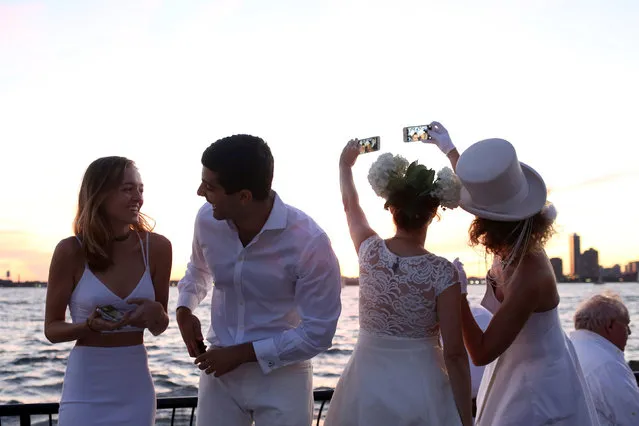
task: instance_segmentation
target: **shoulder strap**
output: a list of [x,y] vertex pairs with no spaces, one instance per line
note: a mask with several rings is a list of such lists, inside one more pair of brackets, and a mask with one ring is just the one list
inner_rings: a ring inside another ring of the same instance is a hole
[[145,265],[148,269],[150,265],[150,260],[149,241],[149,232],[147,232],[146,235],[146,241],[145,260]]
[[136,232],[137,235],[140,243],[140,248],[142,255],[145,268],[148,267],[148,254],[147,256],[148,250],[148,234],[147,232],[146,243],[146,250],[140,235]]

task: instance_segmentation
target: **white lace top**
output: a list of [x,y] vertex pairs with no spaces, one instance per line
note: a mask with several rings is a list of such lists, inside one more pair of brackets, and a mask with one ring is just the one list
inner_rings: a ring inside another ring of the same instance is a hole
[[384,240],[377,235],[373,235],[362,243],[359,250],[360,273],[359,278],[359,316],[360,328],[371,334],[411,338],[424,338],[438,335],[439,331],[436,306],[438,295],[451,285],[458,283],[458,274],[453,264],[447,260],[430,253],[418,256],[400,257],[389,251]]

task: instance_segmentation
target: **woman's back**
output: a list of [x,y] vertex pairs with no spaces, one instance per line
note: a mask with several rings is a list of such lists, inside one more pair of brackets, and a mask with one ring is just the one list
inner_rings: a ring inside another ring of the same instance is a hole
[[359,315],[360,329],[374,335],[410,338],[423,338],[437,336],[439,332],[439,325],[437,317],[437,297],[448,287],[458,282],[457,273],[453,264],[447,260],[430,253],[407,257],[398,256],[389,250],[384,240],[377,235],[373,235],[362,243],[359,250],[360,276],[360,311]]

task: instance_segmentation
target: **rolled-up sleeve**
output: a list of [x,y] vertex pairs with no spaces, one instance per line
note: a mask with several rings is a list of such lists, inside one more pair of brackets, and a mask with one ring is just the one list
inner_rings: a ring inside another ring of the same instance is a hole
[[341,277],[339,264],[326,233],[321,233],[310,240],[306,247],[302,252],[297,272],[297,279],[295,287],[295,300],[301,321],[297,327],[283,332],[273,337],[253,342],[257,360],[263,372],[267,374],[273,370],[293,363],[309,359],[331,347],[341,309]]
[[178,283],[178,291],[179,295],[176,309],[180,307],[187,307],[193,312],[206,296],[213,282],[213,278],[203,252],[202,247],[199,241],[199,236],[201,224],[200,213],[196,219],[192,247],[192,253],[186,271],[185,275]]

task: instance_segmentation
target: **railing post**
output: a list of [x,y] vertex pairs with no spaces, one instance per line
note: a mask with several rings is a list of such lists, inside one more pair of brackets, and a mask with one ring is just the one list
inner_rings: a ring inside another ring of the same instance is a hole
[[31,426],[31,423],[30,414],[26,413],[22,413],[24,414],[20,414],[20,426]]

